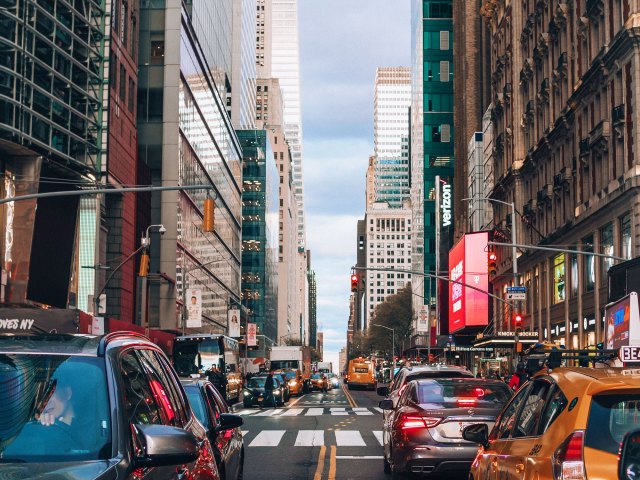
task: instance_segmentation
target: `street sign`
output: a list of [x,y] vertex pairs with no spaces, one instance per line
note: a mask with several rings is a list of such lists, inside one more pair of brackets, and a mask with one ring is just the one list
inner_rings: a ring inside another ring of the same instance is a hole
[[631,346],[621,346],[619,352],[619,358],[623,363],[632,362],[640,362],[640,346],[636,345]]
[[525,301],[526,299],[526,293],[522,292],[507,292],[506,295],[506,300],[518,300]]
[[526,293],[526,287],[524,286],[511,286],[506,288],[506,292],[509,293]]

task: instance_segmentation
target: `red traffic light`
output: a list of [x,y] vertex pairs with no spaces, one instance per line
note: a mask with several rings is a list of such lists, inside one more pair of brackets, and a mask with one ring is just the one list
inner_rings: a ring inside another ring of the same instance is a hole
[[495,261],[497,260],[497,256],[494,252],[490,252],[488,256],[489,261]]
[[514,316],[514,323],[516,327],[521,327],[523,318],[522,319],[522,315],[520,313],[516,313]]
[[357,292],[358,290],[358,280],[359,282],[358,275],[356,274],[352,274],[351,277],[351,292]]
[[495,276],[497,272],[497,256],[495,252],[492,251],[488,253],[488,274],[490,278]]

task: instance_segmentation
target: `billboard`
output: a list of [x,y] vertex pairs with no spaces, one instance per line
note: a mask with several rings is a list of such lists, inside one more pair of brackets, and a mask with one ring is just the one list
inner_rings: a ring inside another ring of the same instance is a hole
[[[488,295],[487,250],[488,232],[466,233],[449,252],[449,333],[454,333],[467,327],[478,327],[488,325]],[[475,287],[470,288],[465,285]]]
[[248,323],[247,326],[247,346],[251,347],[256,346],[257,346],[257,324],[255,323]]
[[640,345],[640,326],[638,310],[638,294],[632,291],[630,294],[615,302],[608,304],[605,308],[605,348],[612,349],[617,349],[622,346],[635,345]]
[[188,289],[187,296],[187,315],[186,328],[200,328],[202,325],[202,289]]
[[240,328],[240,321],[239,323],[240,315],[240,309],[228,309],[228,336],[233,337],[241,337]]

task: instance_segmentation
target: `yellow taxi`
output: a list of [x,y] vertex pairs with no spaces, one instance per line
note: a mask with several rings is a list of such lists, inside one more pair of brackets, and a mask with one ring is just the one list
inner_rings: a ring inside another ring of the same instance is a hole
[[462,438],[480,444],[480,448],[471,468],[469,478],[477,480],[517,479],[538,480],[612,480],[617,478],[618,454],[621,441],[627,432],[640,428],[640,370],[613,368],[560,367],[552,370],[544,369],[538,372],[523,386],[503,409],[491,431],[483,423],[465,427]]
[[284,376],[287,382],[289,387],[289,391],[291,396],[296,395],[300,395],[304,393],[304,382],[301,374],[299,370],[295,369],[284,369],[275,371],[275,373],[278,373]]

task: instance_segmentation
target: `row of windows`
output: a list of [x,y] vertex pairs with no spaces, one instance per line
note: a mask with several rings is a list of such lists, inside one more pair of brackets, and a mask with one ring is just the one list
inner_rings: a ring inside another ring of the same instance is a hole
[[[397,264],[405,263],[405,258],[400,258],[396,259],[392,258],[383,258],[377,257],[374,262],[374,258],[370,258],[369,264],[378,263],[378,264],[382,263],[399,263]],[[411,263],[411,258],[407,258],[406,263]]]

